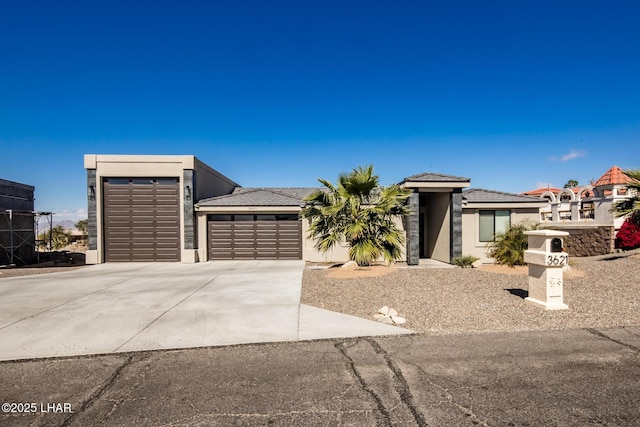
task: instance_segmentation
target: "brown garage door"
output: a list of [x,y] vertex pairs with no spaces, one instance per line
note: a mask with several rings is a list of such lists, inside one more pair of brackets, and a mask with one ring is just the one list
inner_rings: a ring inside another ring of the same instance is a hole
[[297,214],[277,215],[237,215],[208,215],[209,243],[209,259],[213,260],[230,259],[302,259],[301,223]]
[[179,191],[178,178],[137,179],[108,178],[104,180],[104,236],[105,260],[109,262],[130,261],[180,261]]

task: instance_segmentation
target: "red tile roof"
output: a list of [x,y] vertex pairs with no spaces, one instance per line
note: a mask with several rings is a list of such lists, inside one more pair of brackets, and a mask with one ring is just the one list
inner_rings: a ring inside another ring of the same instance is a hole
[[629,183],[638,182],[636,179],[632,178],[627,175],[617,166],[613,166],[593,184],[594,187],[612,185],[620,185]]
[[[559,194],[563,189],[552,187],[548,187],[544,188],[540,188],[522,193],[519,194],[533,196],[538,196],[548,191],[549,192],[553,193],[555,195]],[[573,191],[576,195],[579,191],[581,187],[574,187],[569,189]]]

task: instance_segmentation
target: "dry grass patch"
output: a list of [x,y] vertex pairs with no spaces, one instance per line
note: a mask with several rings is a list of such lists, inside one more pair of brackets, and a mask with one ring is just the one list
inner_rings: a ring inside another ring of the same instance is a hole
[[328,270],[327,277],[339,279],[349,279],[373,277],[378,277],[387,275],[393,272],[393,268],[382,265],[373,265],[375,266],[350,268],[334,267]]

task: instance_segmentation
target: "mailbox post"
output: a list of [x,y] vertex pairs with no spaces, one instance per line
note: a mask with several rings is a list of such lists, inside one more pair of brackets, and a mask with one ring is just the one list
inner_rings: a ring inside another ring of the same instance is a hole
[[568,265],[568,255],[564,252],[562,238],[570,234],[566,232],[553,230],[535,230],[525,232],[528,237],[528,250],[525,251],[524,260],[529,265],[529,295],[525,300],[544,306],[546,310],[556,310],[569,309],[563,301],[563,267]]

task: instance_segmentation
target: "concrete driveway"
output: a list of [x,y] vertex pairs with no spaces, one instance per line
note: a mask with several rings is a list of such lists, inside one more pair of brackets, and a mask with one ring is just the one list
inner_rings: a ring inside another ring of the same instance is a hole
[[2,279],[0,283],[0,360],[63,356],[252,343],[382,335],[406,334],[412,331],[300,304],[302,275],[304,263],[299,261],[217,261],[197,264],[163,263],[132,263],[95,265],[69,272]]

